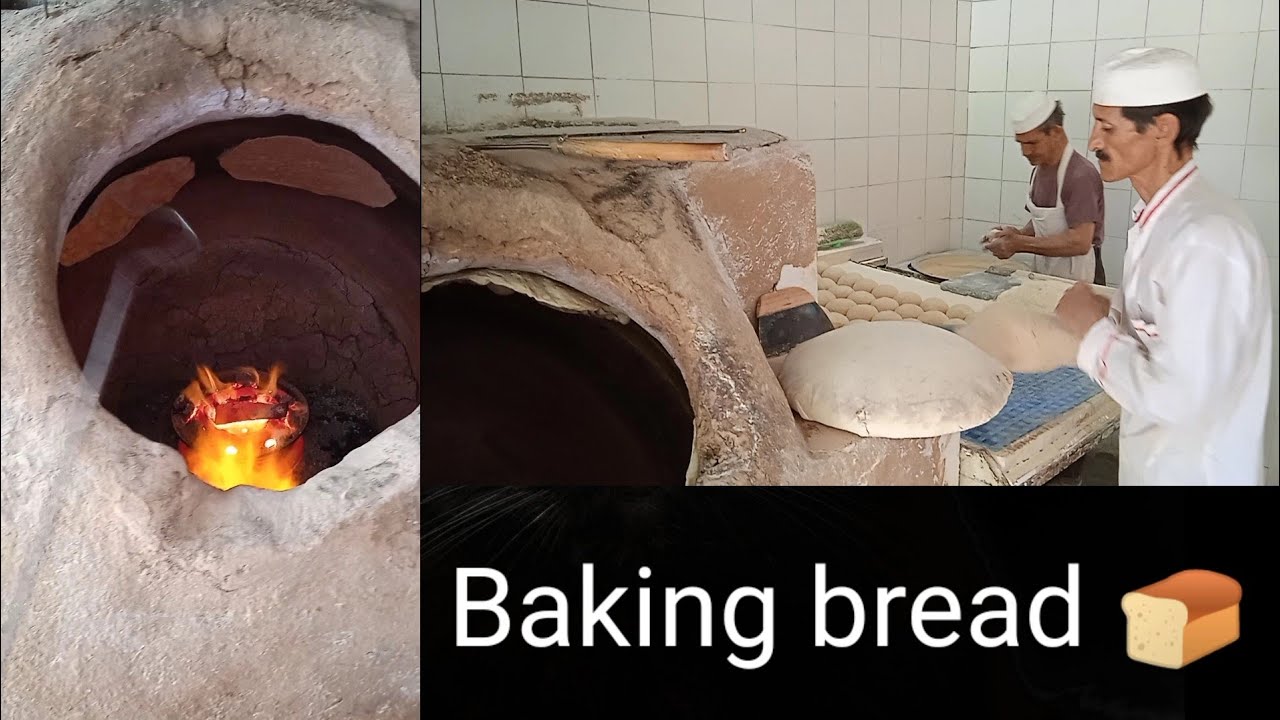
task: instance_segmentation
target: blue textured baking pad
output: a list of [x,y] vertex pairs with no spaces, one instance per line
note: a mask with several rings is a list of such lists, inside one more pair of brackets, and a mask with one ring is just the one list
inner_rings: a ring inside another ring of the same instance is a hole
[[1068,366],[1042,373],[1014,373],[1013,385],[1009,399],[999,413],[986,423],[962,432],[962,439],[996,451],[1001,450],[1053,419],[1076,407],[1100,392],[1101,388],[1087,375],[1077,368]]

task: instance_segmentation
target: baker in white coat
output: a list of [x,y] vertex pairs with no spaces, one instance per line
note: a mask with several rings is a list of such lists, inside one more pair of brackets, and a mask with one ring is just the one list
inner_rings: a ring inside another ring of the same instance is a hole
[[1033,167],[1024,208],[1031,218],[1023,228],[1005,225],[994,229],[983,238],[983,248],[1002,260],[1019,253],[1031,254],[1030,263],[1035,272],[1072,280],[1080,280],[1105,286],[1100,254],[1104,224],[1104,197],[1102,181],[1095,166],[1072,147],[1063,125],[1064,113],[1060,102],[1044,93],[1033,93],[1013,108],[1010,119],[1015,138],[1024,157]]
[[1124,51],[1100,66],[1094,85],[1094,124],[1089,145],[1100,161],[1102,178],[1109,183],[1128,178],[1141,200],[1135,207],[1124,260],[1122,286],[1111,301],[1092,292],[1089,285],[1078,283],[1063,296],[1057,308],[1058,317],[1082,339],[1076,362],[1121,406],[1119,479],[1121,485],[1259,485],[1264,483],[1264,452],[1274,330],[1267,259],[1256,229],[1238,204],[1214,188],[1194,160],[1197,138],[1213,108],[1193,57],[1175,49],[1151,48]]

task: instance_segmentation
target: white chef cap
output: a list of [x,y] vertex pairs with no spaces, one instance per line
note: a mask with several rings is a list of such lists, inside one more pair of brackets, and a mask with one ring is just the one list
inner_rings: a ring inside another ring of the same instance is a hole
[[1111,57],[1098,68],[1093,89],[1093,102],[1099,105],[1119,107],[1140,107],[1172,104],[1192,99],[1206,94],[1195,59],[1184,51],[1168,48],[1136,48],[1123,51]]
[[1057,105],[1057,101],[1043,92],[1035,92],[1024,98],[1014,106],[1010,114],[1011,125],[1015,134],[1029,132],[1039,127],[1050,117]]

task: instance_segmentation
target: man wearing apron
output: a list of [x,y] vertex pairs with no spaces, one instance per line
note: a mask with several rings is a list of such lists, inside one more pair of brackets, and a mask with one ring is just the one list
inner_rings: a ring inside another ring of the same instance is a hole
[[1078,282],[1062,298],[1056,310],[1062,322],[1082,339],[1076,361],[1121,407],[1119,475],[1120,485],[1264,485],[1264,446],[1271,380],[1274,323],[1267,258],[1255,227],[1239,205],[1213,187],[1194,159],[1197,137],[1213,108],[1193,57],[1181,51],[1159,48],[1126,50],[1100,66],[1093,91],[1095,121],[1089,146],[1099,158],[1103,180],[1111,183],[1128,177],[1139,197],[1125,255],[1121,289],[1109,301]]
[[1044,93],[1034,93],[1011,112],[1012,126],[1023,155],[1033,167],[1025,209],[1030,213],[1030,220],[1023,229],[1005,225],[994,229],[984,237],[983,247],[1000,259],[1006,259],[1017,253],[1030,253],[1032,270],[1043,274],[1106,285],[1099,254],[1104,230],[1104,196],[1101,178],[1096,168],[1082,155],[1073,149],[1064,130],[1061,104]]

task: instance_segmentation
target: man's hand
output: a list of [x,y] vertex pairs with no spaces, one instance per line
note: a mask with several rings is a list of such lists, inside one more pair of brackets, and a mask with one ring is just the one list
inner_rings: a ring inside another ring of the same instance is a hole
[[1002,260],[1008,259],[1019,251],[1019,243],[1020,229],[1012,226],[1005,225],[988,234],[983,240],[983,248]]
[[1057,305],[1055,313],[1066,329],[1078,338],[1082,338],[1095,323],[1109,314],[1111,304],[1109,299],[1092,291],[1088,283],[1079,281],[1064,294]]

